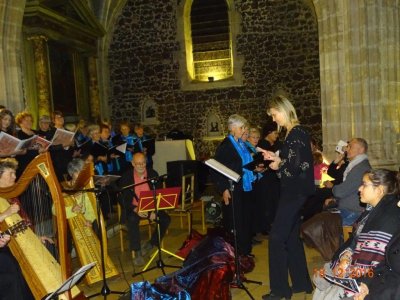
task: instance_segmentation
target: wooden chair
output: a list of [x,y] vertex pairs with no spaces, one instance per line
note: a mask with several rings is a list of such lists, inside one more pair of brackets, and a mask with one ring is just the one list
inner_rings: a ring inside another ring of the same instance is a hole
[[352,226],[343,226],[343,240],[345,241],[351,236],[353,228]]
[[180,223],[182,229],[183,227],[183,217],[185,216],[187,217],[188,231],[190,234],[191,226],[191,216],[194,198],[194,181],[195,177],[193,173],[190,173],[182,176],[182,186],[181,199],[178,207],[170,211],[169,210],[169,215],[175,217],[175,216],[180,217]]
[[193,201],[192,206],[192,210],[191,208],[192,213],[198,212],[200,214],[202,226],[202,231],[204,234],[206,230],[205,219],[205,201],[201,199],[199,200],[197,200]]

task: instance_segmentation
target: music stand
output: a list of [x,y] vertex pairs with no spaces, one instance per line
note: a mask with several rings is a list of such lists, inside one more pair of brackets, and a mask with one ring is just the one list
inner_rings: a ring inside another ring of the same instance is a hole
[[72,287],[76,285],[76,284],[90,269],[96,265],[96,262],[93,262],[83,266],[79,269],[71,276],[65,281],[61,284],[61,285],[57,290],[50,294],[45,296],[47,298],[41,298],[44,300],[58,300],[60,295],[65,292],[69,291]]
[[[166,253],[178,259],[183,261],[183,258],[161,247],[161,240],[159,224],[159,220],[158,211],[161,210],[171,209],[176,207],[178,202],[179,196],[181,191],[181,187],[175,187],[160,189],[155,189],[155,180],[151,180],[152,186],[152,191],[142,191],[140,195],[138,206],[138,212],[149,212],[154,211],[156,216],[155,220],[157,228],[156,227],[157,235],[157,249],[144,267],[141,272],[135,273],[132,276],[136,276],[152,270],[159,267],[162,271],[163,275],[166,275],[164,268],[166,267],[177,268],[181,268],[177,266],[169,265],[165,264],[162,259],[162,252]],[[158,259],[155,266],[149,269],[150,265],[156,257],[158,254]]]
[[[238,252],[237,236],[236,227],[235,213],[234,200],[234,183],[232,182],[238,183],[242,177],[240,175],[214,159],[209,159],[204,163],[219,173],[228,178],[229,184],[229,189],[231,197],[232,209],[233,231],[235,256],[234,255],[235,265],[235,275],[233,280],[231,284],[235,285],[236,287],[245,291],[251,299],[255,299],[250,292],[243,283],[241,277],[240,264]],[[244,279],[245,282],[253,283],[255,284],[262,285],[263,282]]]

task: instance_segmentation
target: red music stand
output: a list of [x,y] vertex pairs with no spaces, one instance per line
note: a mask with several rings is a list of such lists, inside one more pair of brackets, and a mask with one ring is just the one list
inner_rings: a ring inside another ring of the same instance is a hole
[[[169,209],[176,208],[178,204],[179,196],[181,192],[181,187],[169,187],[171,188],[156,189],[155,194],[156,194],[157,210],[164,210]],[[140,194],[138,208],[138,212],[145,212],[154,211],[155,209],[154,196],[154,192],[151,190],[147,191],[142,191]]]
[[[163,210],[172,209],[177,207],[179,198],[181,191],[181,187],[172,187],[170,188],[166,188],[147,191],[142,191],[140,194],[138,206],[138,212],[148,212],[155,211],[156,215],[157,228],[158,240],[158,247],[145,266],[141,272],[135,274],[133,275],[138,275],[144,272],[149,271],[155,268],[161,268],[164,275],[165,275],[164,266],[173,267],[180,267],[174,266],[165,265],[161,257],[161,252],[166,253],[180,260],[184,260],[185,259],[161,247],[161,241],[158,218],[157,214],[159,210]],[[147,269],[158,254],[159,258],[154,268]]]

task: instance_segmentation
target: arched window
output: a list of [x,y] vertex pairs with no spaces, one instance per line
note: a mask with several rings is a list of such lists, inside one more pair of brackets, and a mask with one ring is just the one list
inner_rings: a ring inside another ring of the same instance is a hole
[[240,17],[234,8],[233,0],[182,0],[178,8],[178,36],[183,52],[179,53],[181,87],[185,90],[194,90],[238,86],[242,85],[242,79],[241,70],[243,59],[236,55],[236,35],[239,33]]
[[194,79],[201,81],[215,81],[228,78],[232,76],[232,65],[231,42],[228,9],[226,0],[194,0],[191,7],[190,17],[191,25],[192,51],[193,59]]

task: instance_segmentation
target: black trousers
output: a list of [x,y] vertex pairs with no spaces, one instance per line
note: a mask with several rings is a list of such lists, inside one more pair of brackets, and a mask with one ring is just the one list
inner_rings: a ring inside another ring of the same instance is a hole
[[253,225],[253,233],[265,232],[269,232],[275,217],[276,212],[279,200],[280,183],[275,173],[267,173],[254,185],[254,200],[253,214],[251,218]]
[[[290,298],[293,292],[312,291],[312,286],[307,267],[306,259],[302,240],[300,238],[300,211],[307,197],[299,195],[293,195],[289,188],[281,189],[280,200],[274,222],[269,237],[269,261],[270,283],[271,292],[280,296]],[[292,285],[292,289],[289,285],[288,278],[288,274],[290,274]]]
[[22,275],[22,272],[20,268],[18,263],[7,247],[0,249],[0,300],[9,300],[13,299],[17,300],[29,300],[34,299]]
[[[129,242],[130,242],[130,247],[131,251],[137,251],[141,250],[140,240],[140,234],[139,223],[142,218],[137,214],[132,211],[127,214],[126,225],[127,225]],[[163,210],[158,211],[159,220],[160,236],[161,241],[167,230],[171,220],[169,215]],[[158,245],[157,228],[153,232],[150,242],[152,245],[156,246]]]
[[[238,189],[233,191],[233,196],[230,201],[229,205],[223,204],[223,224],[226,231],[232,232],[233,228],[233,222],[235,222],[237,242],[239,255],[246,255],[251,253],[252,224],[251,220],[252,206],[253,205],[252,201],[254,201],[253,192],[244,192],[240,189]],[[233,217],[232,210],[232,203],[234,206],[234,215]],[[231,202],[233,197],[233,203]]]

